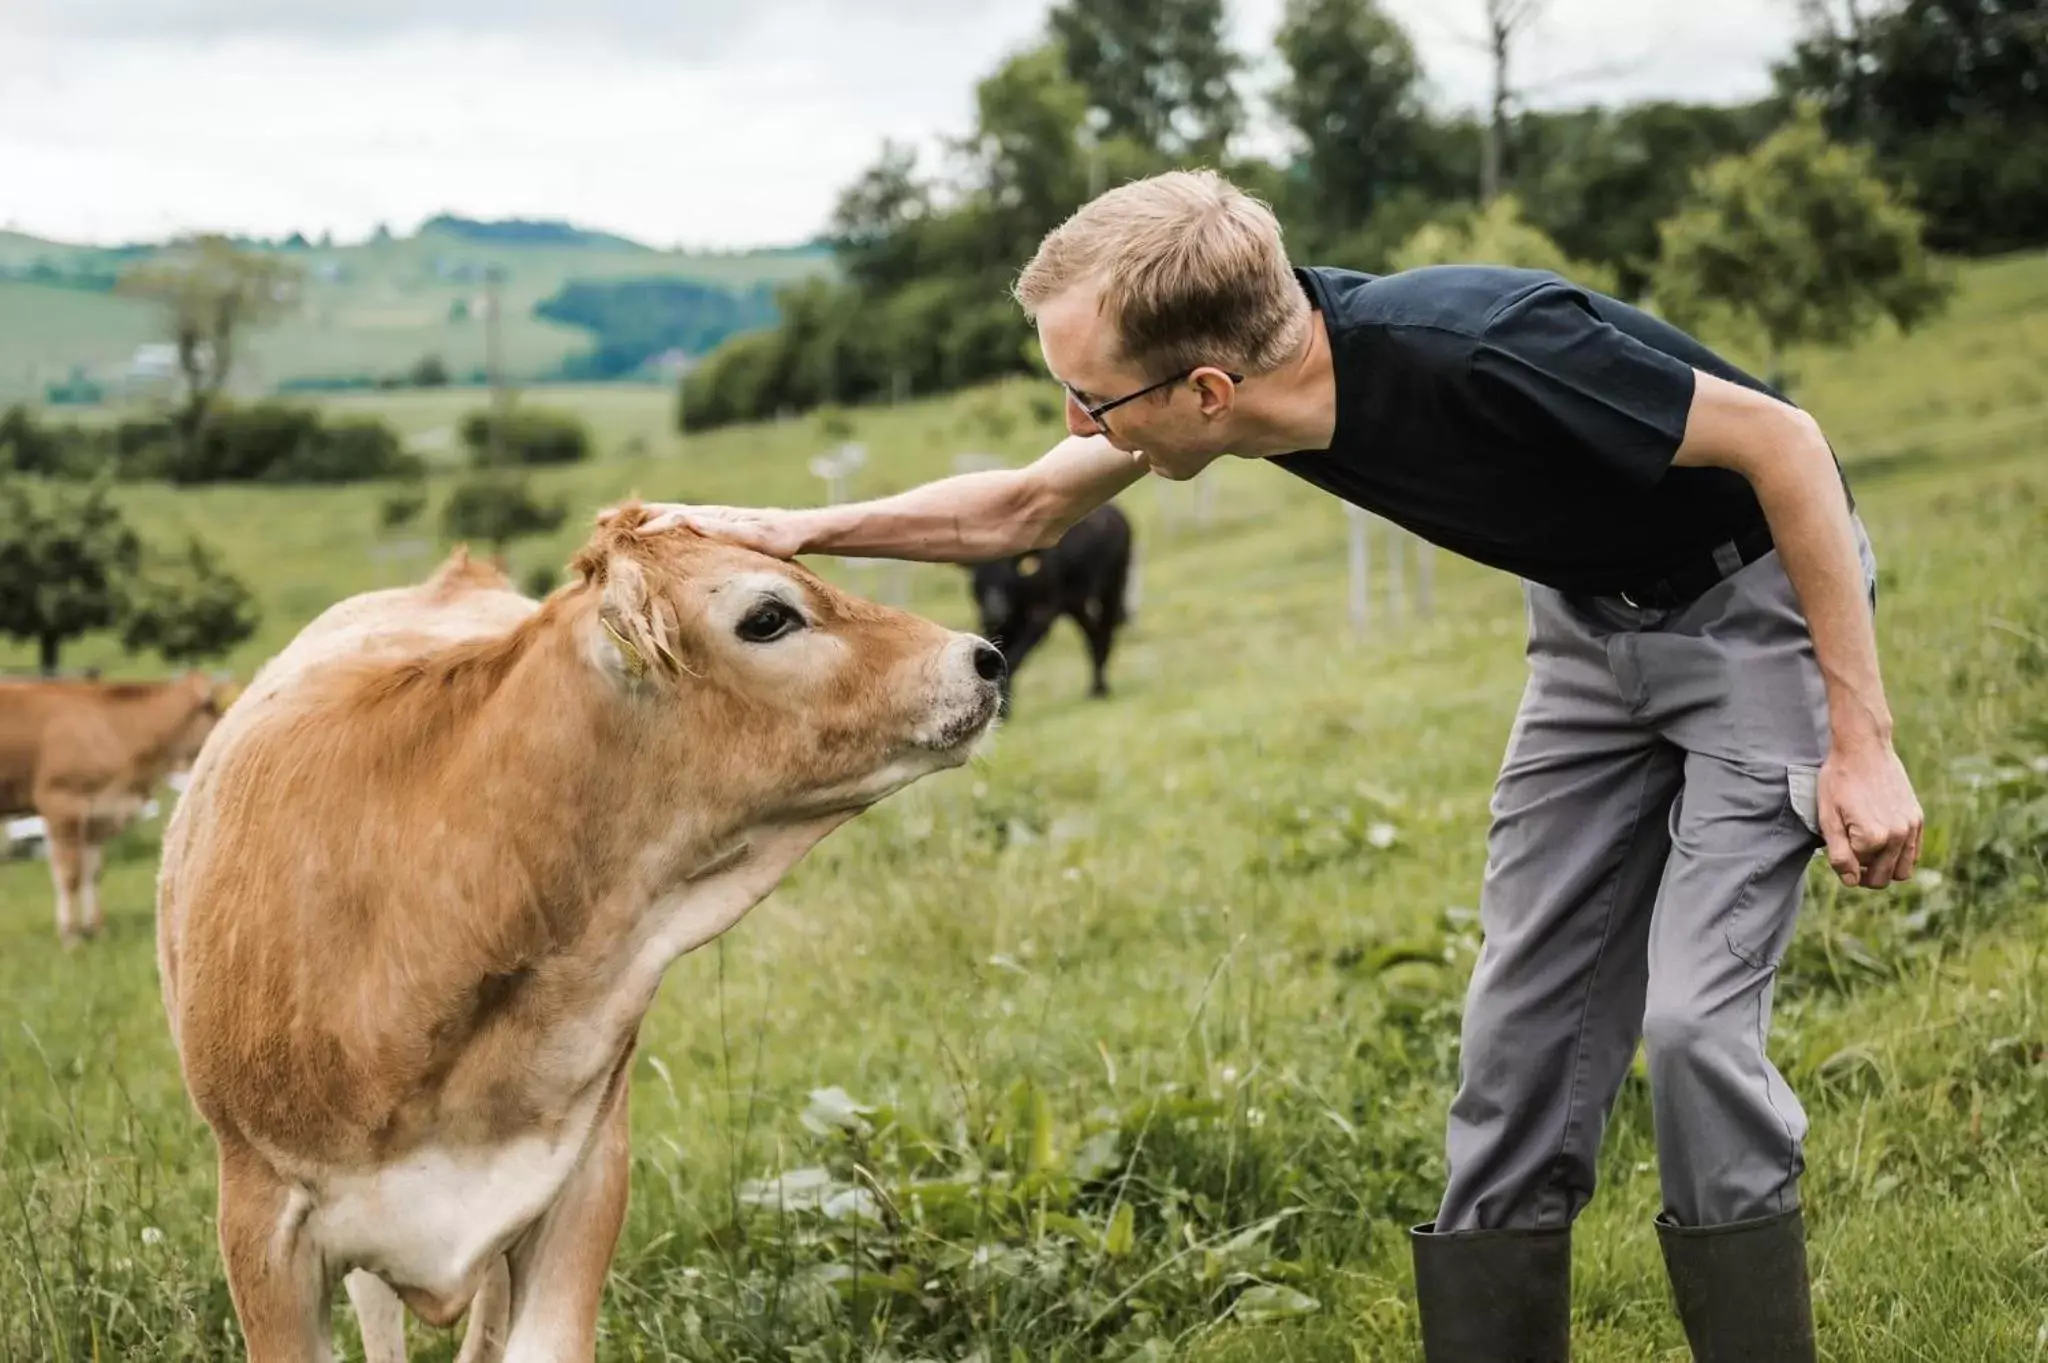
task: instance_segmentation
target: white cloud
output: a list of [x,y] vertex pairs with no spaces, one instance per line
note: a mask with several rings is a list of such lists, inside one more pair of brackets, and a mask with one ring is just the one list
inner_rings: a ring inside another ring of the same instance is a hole
[[[759,0],[750,6],[692,0],[354,0],[349,6],[269,0],[13,0],[14,40],[0,54],[0,180],[15,227],[73,239],[126,240],[209,226],[261,233],[330,230],[358,237],[381,221],[403,230],[433,212],[561,217],[666,244],[735,245],[794,240],[821,228],[837,191],[892,137],[924,143],[965,130],[975,81],[1039,30],[1046,0]],[[1597,68],[1598,78],[1551,87],[1541,102],[1634,97],[1724,98],[1756,94],[1791,32],[1791,0],[1719,0],[1713,7],[1659,0],[1555,0],[1521,62],[1534,84]],[[1441,100],[1471,106],[1484,91],[1485,62],[1457,39],[1476,30],[1479,0],[1389,0],[1413,31]],[[1234,0],[1231,27],[1241,47],[1267,56],[1282,0]]]

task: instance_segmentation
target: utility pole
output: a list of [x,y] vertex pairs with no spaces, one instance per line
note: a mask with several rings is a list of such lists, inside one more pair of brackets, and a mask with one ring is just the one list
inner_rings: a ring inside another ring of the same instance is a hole
[[506,432],[509,398],[504,379],[502,349],[502,285],[504,274],[503,268],[493,263],[485,268],[487,320],[486,321],[487,370],[491,391],[492,416],[489,445],[491,465],[503,468],[506,464]]

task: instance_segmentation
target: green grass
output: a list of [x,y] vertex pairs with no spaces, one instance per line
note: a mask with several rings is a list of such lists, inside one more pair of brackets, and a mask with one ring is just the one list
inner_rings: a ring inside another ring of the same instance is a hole
[[[496,263],[507,269],[503,338],[506,373],[519,377],[549,371],[565,357],[591,348],[591,333],[534,317],[532,307],[573,279],[673,276],[738,287],[803,278],[822,268],[816,257],[776,253],[699,254],[599,246],[479,243],[428,230],[414,236],[295,253],[292,258],[308,272],[303,306],[278,324],[249,333],[234,376],[237,391],[263,391],[288,378],[401,375],[426,354],[438,355],[455,375],[468,375],[486,364],[486,330],[478,306],[484,285],[440,277],[436,267]],[[45,383],[65,379],[76,365],[110,380],[125,367],[136,347],[165,339],[159,314],[142,302],[55,285],[0,279],[0,403],[41,397]],[[94,256],[90,251],[0,233],[0,266],[29,266],[42,259],[61,269]],[[450,321],[450,308],[460,299],[471,303],[469,320]],[[313,273],[329,265],[347,271],[346,277],[327,281]]]
[[[1523,679],[1520,592],[1507,578],[1440,557],[1435,614],[1347,634],[1341,510],[1282,474],[1227,464],[1206,526],[1166,524],[1169,488],[1134,488],[1144,592],[1103,703],[1086,701],[1082,649],[1063,631],[1021,674],[1016,718],[976,767],[925,782],[836,834],[725,939],[677,963],[648,1020],[634,1077],[634,1201],[609,1288],[601,1358],[1399,1360],[1417,1357],[1403,1228],[1433,1211],[1491,779]],[[1842,449],[1884,567],[1881,648],[1902,750],[1929,812],[1928,879],[1887,895],[1849,894],[1820,876],[1784,970],[1774,1051],[1812,1115],[1807,1191],[1824,1358],[1844,1361],[2048,1358],[2048,920],[2048,464],[2015,414],[2037,400],[2048,260],[1973,272],[1956,315],[1925,335],[1803,365],[1812,402]],[[71,955],[56,946],[42,865],[0,869],[0,1358],[231,1358],[235,1334],[213,1244],[211,1147],[183,1099],[157,1000],[151,940],[156,824],[129,833],[108,872],[109,936]],[[235,665],[246,671],[332,598],[427,566],[370,557],[375,490],[125,492],[151,529],[200,528],[261,588],[271,615]],[[1578,1358],[1683,1360],[1651,1229],[1657,1183],[1641,1075],[1625,1087],[1577,1248]],[[586,512],[631,490],[701,499],[814,500],[804,461],[828,442],[809,422],[675,440],[623,403],[599,413],[601,458],[544,476]],[[954,451],[981,446],[1020,460],[1046,442],[1033,385],[860,416],[872,493],[946,471]],[[880,1225],[753,1209],[746,1182],[802,1169],[886,1200],[896,1219]],[[949,623],[970,623],[963,573],[928,565],[908,570],[912,604]],[[580,529],[516,551],[520,565],[562,560]],[[451,1338],[420,1329],[416,1357],[451,1358]],[[853,1115],[813,1092],[837,1088],[873,1111]],[[1013,418],[998,440],[978,412],[993,403]],[[856,586],[884,579],[827,561],[821,567]],[[68,661],[119,661],[97,641]]]

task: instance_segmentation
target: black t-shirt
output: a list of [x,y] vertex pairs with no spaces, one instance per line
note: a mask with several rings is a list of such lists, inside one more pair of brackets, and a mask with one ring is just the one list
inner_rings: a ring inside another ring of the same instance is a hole
[[1329,450],[1293,452],[1270,460],[1284,470],[1466,557],[1565,591],[1604,594],[1654,582],[1764,519],[1749,482],[1733,470],[1670,466],[1686,428],[1695,369],[1779,396],[1679,330],[1639,310],[1546,272],[1488,266],[1435,266],[1382,276],[1317,266],[1295,272],[1326,321],[1336,381],[1336,427]]

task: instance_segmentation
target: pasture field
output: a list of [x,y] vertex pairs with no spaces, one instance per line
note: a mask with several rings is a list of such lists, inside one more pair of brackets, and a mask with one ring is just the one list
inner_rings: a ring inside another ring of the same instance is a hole
[[[1341,508],[1280,473],[1226,461],[1205,524],[1190,519],[1195,488],[1133,488],[1143,591],[1102,702],[1086,701],[1082,649],[1064,629],[1021,673],[1013,719],[973,767],[928,780],[833,835],[749,919],[672,970],[645,1028],[635,1070],[633,1203],[609,1287],[600,1358],[720,1360],[1405,1360],[1417,1357],[1404,1229],[1434,1210],[1492,779],[1523,679],[1521,594],[1512,579],[1439,555],[1432,615],[1390,617],[1382,594],[1364,637],[1348,632]],[[1780,970],[1774,1052],[1812,1117],[1806,1186],[1823,1357],[1834,1362],[2048,1358],[2048,478],[2048,262],[2034,257],[1972,268],[1953,315],[1922,335],[1801,362],[1802,394],[1837,439],[1881,560],[1880,645],[1901,748],[1930,817],[1921,878],[1884,895],[1843,891],[1818,868],[1803,925]],[[0,1359],[182,1359],[238,1356],[214,1241],[212,1148],[182,1093],[157,998],[151,905],[159,824],[133,829],[109,859],[107,935],[86,950],[59,949],[41,863],[0,866]],[[231,663],[243,675],[335,596],[420,576],[440,554],[373,553],[378,490],[125,489],[149,531],[202,530],[264,594],[266,627]],[[631,492],[700,500],[815,501],[805,461],[829,443],[809,421],[682,440],[626,399],[593,407],[600,457],[535,479],[570,498],[579,524],[512,551],[518,568],[563,561],[596,507]],[[1659,1204],[1641,1067],[1622,1092],[1576,1252],[1577,1357],[1602,1363],[1685,1359],[1650,1223]],[[964,448],[1024,459],[1050,437],[1037,385],[858,415],[871,458],[861,496],[945,472]],[[964,573],[932,564],[887,573],[821,560],[828,575],[969,626]],[[450,1359],[454,1337],[415,1327],[415,1358]],[[352,1321],[336,1312],[341,1356],[360,1357]],[[88,641],[66,665],[119,658]]]

